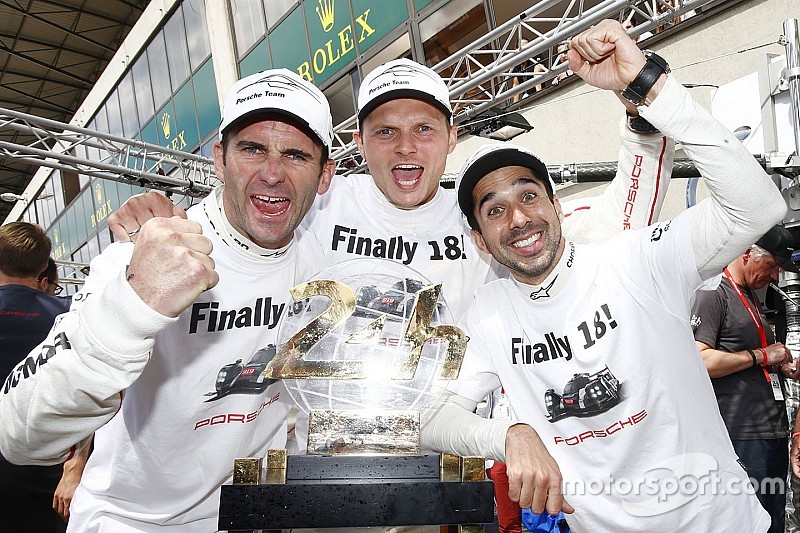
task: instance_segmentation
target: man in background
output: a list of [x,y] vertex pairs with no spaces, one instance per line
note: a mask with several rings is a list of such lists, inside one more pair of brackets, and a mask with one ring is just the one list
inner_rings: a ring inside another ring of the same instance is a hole
[[781,378],[797,379],[800,373],[787,348],[775,339],[772,329],[767,322],[761,304],[754,292],[777,280],[781,268],[797,274],[800,270],[790,259],[795,246],[791,232],[778,224],[728,265],[716,290],[698,292],[692,313],[692,325],[696,343],[710,376],[721,414],[735,450],[755,485],[756,495],[773,520],[769,533],[783,533],[785,521],[785,492],[766,480],[787,479],[789,459],[787,453],[788,422]]
[[[13,222],[0,227],[0,374],[4,380],[18,362],[45,339],[57,316],[68,311],[70,302],[52,296],[53,275],[44,273],[50,260],[51,242],[40,226],[24,222]],[[0,456],[0,522],[4,533],[39,531],[43,533],[65,531],[65,523],[57,511],[63,510],[63,506],[53,507],[56,503],[54,493],[62,475],[62,465],[46,466],[18,466],[10,463]],[[77,465],[72,461],[65,469],[71,472]],[[68,497],[66,479],[61,498]]]

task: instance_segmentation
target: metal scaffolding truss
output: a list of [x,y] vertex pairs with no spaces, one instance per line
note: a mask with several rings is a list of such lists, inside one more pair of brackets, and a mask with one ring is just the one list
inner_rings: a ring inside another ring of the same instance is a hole
[[[707,9],[713,5],[733,5],[735,0],[605,0],[599,3],[580,0],[543,0],[431,68],[445,79],[455,113],[454,123],[462,126],[484,112],[508,102],[516,95],[525,93],[567,71],[568,66],[565,57],[560,57],[558,47],[584,30],[604,19],[613,18],[626,21],[635,13],[636,23],[628,32],[635,37],[661,29],[666,34],[687,12],[701,18],[701,7]],[[357,116],[336,125],[336,144],[333,153],[340,172],[345,174],[363,169],[364,164],[353,143],[344,143],[339,133],[355,131]],[[514,68],[535,57],[544,58],[536,72]],[[529,42],[520,48],[519,44],[524,36]],[[513,81],[516,76],[519,82],[515,87]]]
[[[582,0],[543,0],[527,10],[433,67],[445,79],[455,111],[454,123],[462,125],[490,109],[509,101],[513,96],[526,92],[566,71],[567,63],[557,60],[559,45],[590,26],[606,18],[628,19],[632,13],[636,14],[638,24],[629,30],[635,36],[658,29],[667,30],[683,15],[691,11],[699,18],[708,13],[710,5],[734,5],[737,0],[611,0],[587,3]],[[134,140],[127,139],[0,108],[0,132],[10,129],[33,135],[36,140],[26,145],[0,140],[0,159],[15,160],[68,172],[133,184],[148,188],[198,197],[206,195],[216,183],[212,161],[208,158]],[[346,140],[344,134],[355,130],[357,120],[354,116],[336,126],[332,156],[337,162],[337,171],[345,175],[365,167],[353,142]],[[547,58],[540,72],[513,72],[516,67],[532,57]],[[530,41],[520,49],[521,36]],[[520,78],[520,84],[513,86],[514,75]]]
[[205,157],[134,140],[124,138],[0,108],[0,130],[11,129],[33,136],[35,140],[25,145],[0,140],[0,158],[6,158],[55,169],[65,172],[129,183],[144,187],[196,197],[204,197],[218,181],[214,175],[212,161]]

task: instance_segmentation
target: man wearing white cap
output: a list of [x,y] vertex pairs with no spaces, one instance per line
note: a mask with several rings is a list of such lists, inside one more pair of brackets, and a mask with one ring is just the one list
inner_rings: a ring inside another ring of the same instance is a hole
[[[767,531],[769,518],[756,499],[728,437],[705,367],[697,351],[689,322],[693,293],[783,217],[787,207],[778,189],[736,138],[697,104],[668,72],[665,61],[656,55],[644,56],[617,21],[603,21],[570,41],[569,66],[589,84],[627,95],[649,122],[680,142],[705,178],[712,197],[671,220],[643,230],[626,232],[602,244],[574,244],[562,234],[563,211],[544,163],[527,149],[506,145],[480,150],[465,164],[458,181],[459,205],[469,221],[478,246],[510,269],[513,276],[479,288],[462,324],[470,339],[459,379],[448,386],[449,396],[422,428],[423,445],[467,455],[491,448],[507,459],[512,495],[535,512],[575,511],[566,518],[574,532]],[[520,423],[490,438],[478,428],[485,423],[469,411],[486,393],[502,384]]]
[[[382,258],[408,264],[435,283],[443,282],[443,294],[454,316],[459,317],[471,299],[472,289],[497,275],[490,273],[490,258],[475,247],[456,204],[455,195],[439,186],[448,156],[456,145],[457,135],[447,88],[441,77],[428,67],[407,59],[397,59],[381,65],[365,76],[358,94],[358,131],[353,136],[368,165],[370,174],[335,177],[328,193],[318,199],[302,224],[320,240],[330,264],[358,257]],[[624,229],[646,226],[656,220],[666,192],[674,154],[674,143],[637,116],[636,106],[625,104],[631,115],[620,127],[622,142],[617,177],[600,197],[576,200],[565,207],[570,236],[579,242],[603,240]],[[173,208],[161,195],[150,193],[132,199],[111,216],[109,226],[121,241],[154,213],[164,216]]]
[[[277,323],[291,297],[288,290],[324,267],[318,244],[297,227],[317,195],[326,192],[335,168],[328,156],[333,136],[329,105],[321,91],[292,72],[283,69],[260,72],[237,82],[226,97],[219,142],[213,147],[216,173],[224,183],[188,212],[188,218],[156,218],[143,225],[135,243],[113,244],[92,262],[92,272],[68,314],[62,316],[46,339],[6,380],[0,399],[0,449],[7,460],[29,464],[57,464],[68,458],[96,431],[95,447],[71,506],[69,531],[171,531],[206,533],[217,530],[220,485],[231,482],[233,458],[264,455],[266,448],[285,448],[290,402],[280,383],[260,380],[249,364],[264,348],[277,343]],[[238,381],[247,382],[247,389],[237,388]]]
[[[428,67],[407,59],[398,59],[383,64],[365,76],[358,94],[358,130],[354,138],[372,174],[335,177],[328,193],[318,199],[302,225],[319,240],[330,265],[358,257],[372,257],[402,262],[420,272],[432,282],[443,284],[443,295],[454,317],[459,318],[471,300],[474,288],[506,272],[476,247],[457,206],[455,194],[439,186],[448,156],[456,145],[457,135],[447,88],[441,77]],[[636,106],[625,103],[630,115],[620,127],[622,143],[617,177],[600,197],[577,200],[565,207],[565,231],[578,242],[604,240],[624,229],[641,227],[656,221],[666,192],[674,154],[674,142],[637,117]],[[121,241],[154,213],[162,215],[170,213],[172,206],[162,195],[151,193],[131,199],[110,217],[109,226]],[[300,419],[296,436],[303,447],[304,422]]]

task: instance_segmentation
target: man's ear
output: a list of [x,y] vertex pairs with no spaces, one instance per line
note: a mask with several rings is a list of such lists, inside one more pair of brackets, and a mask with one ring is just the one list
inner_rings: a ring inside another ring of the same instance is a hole
[[748,248],[742,255],[742,261],[743,265],[747,265],[747,264],[752,258],[752,248]]
[[474,229],[471,229],[471,235],[476,245],[481,251],[485,253],[490,254],[485,242],[480,232]]
[[49,279],[46,277],[41,278],[43,279],[37,280],[37,287],[39,291],[43,292],[47,292],[47,290]]
[[320,180],[317,191],[319,195],[325,194],[328,190],[330,186],[332,180],[335,174],[336,168],[336,164],[333,159],[329,159],[323,166],[320,176]]
[[560,222],[563,222],[564,218],[563,211],[558,198],[554,193],[553,198],[553,204],[558,217]]
[[224,170],[225,166],[223,160],[223,148],[220,141],[215,141],[213,148],[213,154],[216,178],[223,182],[225,181],[224,176]]
[[360,133],[360,130],[358,131],[353,132],[353,139],[355,142],[360,154],[362,158],[366,158],[363,147],[363,140]]

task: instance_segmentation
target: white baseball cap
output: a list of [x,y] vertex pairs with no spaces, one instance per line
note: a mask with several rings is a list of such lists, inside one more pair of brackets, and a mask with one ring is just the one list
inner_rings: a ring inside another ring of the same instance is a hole
[[323,93],[314,85],[288,69],[273,69],[250,75],[236,82],[226,96],[219,133],[220,140],[226,131],[236,123],[250,116],[267,112],[282,114],[294,119],[309,128],[330,151],[332,147],[333,137],[333,127],[329,104]]
[[520,146],[492,144],[483,146],[468,159],[457,178],[456,185],[458,203],[462,212],[473,227],[474,217],[473,191],[478,182],[488,174],[501,168],[512,166],[520,166],[530,169],[535,177],[543,182],[548,193],[552,199],[555,189],[555,185],[544,162],[535,154],[529,150]]
[[441,109],[452,125],[452,110],[449,100],[449,92],[442,78],[430,68],[405,58],[401,58],[382,64],[366,75],[360,87],[358,98],[358,122],[360,127],[367,115],[384,102],[395,99],[406,98],[420,99],[428,102]]

